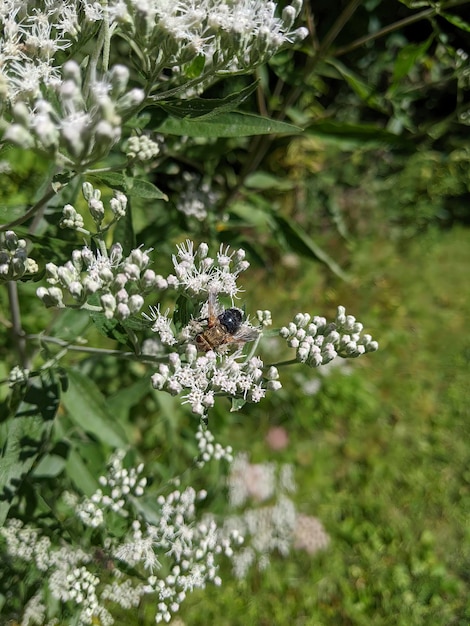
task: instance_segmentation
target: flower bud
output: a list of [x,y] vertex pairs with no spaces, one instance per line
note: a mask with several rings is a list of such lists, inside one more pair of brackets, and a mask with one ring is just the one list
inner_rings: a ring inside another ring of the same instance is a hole
[[121,303],[128,303],[129,297],[129,295],[125,289],[121,289],[115,294],[116,302]]
[[64,307],[63,298],[63,294],[60,288],[52,287],[48,289],[43,287],[39,287],[36,292],[37,296],[41,299],[46,307]]
[[52,284],[53,284],[59,281],[58,270],[58,268],[54,263],[50,262],[45,265],[47,281]]
[[[119,303],[116,308],[116,316],[117,318],[122,320],[126,319],[130,316],[131,312],[127,304],[123,303]],[[110,315],[109,318],[110,318],[114,315]],[[107,313],[104,314],[108,317]]]
[[300,362],[305,363],[307,360],[310,354],[310,346],[307,344],[303,343],[298,347],[297,354],[297,358]]
[[104,206],[102,201],[93,198],[89,201],[88,205],[90,213],[94,221],[98,224],[100,224],[104,218]]
[[113,89],[111,93],[113,97],[119,96],[123,94],[126,90],[129,78],[130,73],[128,68],[124,65],[119,64],[112,67],[109,73],[109,80]]
[[121,289],[123,289],[128,281],[128,277],[124,273],[120,273],[115,276],[113,281],[112,286],[113,291],[118,291]]
[[142,285],[142,286],[146,291],[148,290],[156,285],[156,276],[154,271],[149,269],[147,269],[144,273],[141,279]]
[[125,112],[138,106],[144,101],[145,97],[145,93],[142,89],[134,88],[124,94],[118,101],[116,106],[119,112]]
[[73,281],[68,285],[68,289],[71,295],[77,300],[81,298],[83,291],[83,285],[78,281]]
[[76,85],[81,86],[81,73],[79,64],[75,60],[71,60],[66,62],[63,66],[62,70],[63,80],[72,80]]
[[123,255],[123,250],[122,245],[118,242],[114,244],[113,244],[110,249],[109,254],[110,261],[112,266],[116,266],[119,265],[122,259]]
[[4,242],[6,249],[13,252],[17,249],[19,240],[15,232],[10,230],[11,231],[6,231],[4,239]]
[[308,37],[309,33],[308,29],[305,27],[300,27],[291,33],[291,37],[290,38],[293,44],[294,43],[299,42],[303,40],[307,37]]
[[87,294],[91,295],[97,291],[102,287],[102,283],[94,279],[89,276],[85,276],[82,281],[83,286]]
[[74,280],[76,280],[76,274],[66,265],[58,268],[57,272],[58,278],[62,285],[68,288],[68,285]]
[[8,127],[3,136],[4,141],[9,141],[20,147],[26,149],[31,149],[34,145],[34,139],[30,132],[23,126],[18,124],[12,124],[8,126]]
[[122,193],[117,191],[115,193],[115,197],[110,200],[110,207],[113,213],[118,219],[125,216],[126,212],[127,201],[127,197]]
[[294,7],[289,5],[287,6],[286,6],[282,12],[282,17],[283,25],[286,29],[290,29],[294,23],[295,19],[297,16],[297,14]]
[[134,294],[129,298],[128,305],[131,313],[135,314],[136,313],[141,310],[144,304],[144,300],[142,296],[138,294]]
[[88,182],[84,182],[82,185],[82,193],[84,198],[88,203],[93,197],[94,199],[94,189],[92,184]]
[[103,294],[100,299],[104,312],[105,316],[110,319],[114,316],[114,312],[116,308],[116,301],[113,295],[108,293],[109,294]]
[[273,381],[279,379],[279,373],[277,368],[273,366],[271,366],[268,371],[267,376],[268,379]]
[[151,383],[153,387],[154,388],[159,390],[163,389],[163,387],[166,381],[166,378],[160,374],[156,373],[151,376]]

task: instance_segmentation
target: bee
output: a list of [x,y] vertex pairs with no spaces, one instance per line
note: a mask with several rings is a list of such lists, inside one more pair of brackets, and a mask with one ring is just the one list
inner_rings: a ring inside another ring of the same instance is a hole
[[215,292],[209,292],[208,307],[207,327],[196,335],[194,340],[198,350],[202,352],[214,351],[218,350],[221,351],[230,344],[236,343],[240,346],[249,341],[253,341],[258,337],[259,331],[255,328],[243,323],[243,312],[237,308],[227,308],[217,315],[217,306]]

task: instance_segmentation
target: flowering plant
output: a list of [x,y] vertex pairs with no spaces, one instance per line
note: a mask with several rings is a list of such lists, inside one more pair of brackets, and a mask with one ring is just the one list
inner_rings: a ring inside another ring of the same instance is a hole
[[[338,358],[351,358],[377,350],[377,344],[341,306],[334,321],[299,313],[289,325],[273,331],[271,311],[259,310],[250,315],[241,307],[239,276],[249,268],[248,253],[239,245],[215,244],[218,225],[228,222],[225,213],[217,214],[220,193],[201,176],[178,168],[179,178],[172,181],[177,154],[198,149],[198,139],[300,131],[297,126],[236,110],[257,88],[253,84],[218,98],[200,97],[226,78],[248,73],[285,47],[304,40],[308,29],[294,26],[301,10],[301,0],[294,0],[280,11],[275,3],[258,0],[151,1],[117,0],[90,3],[86,0],[22,2],[7,0],[0,6],[0,141],[11,150],[11,161],[2,162],[2,172],[13,175],[17,160],[32,156],[41,184],[25,181],[29,198],[6,205],[0,229],[0,281],[6,285],[16,357],[3,381],[9,390],[2,395],[0,521],[12,587],[4,599],[12,616],[23,624],[56,624],[64,617],[78,624],[112,624],[114,607],[135,608],[144,597],[155,597],[155,621],[169,621],[189,592],[210,582],[220,584],[218,556],[232,557],[244,533],[197,509],[207,494],[166,474],[158,497],[153,494],[142,463],[125,465],[131,435],[118,416],[142,400],[150,388],[175,396],[199,418],[195,464],[200,469],[212,460],[232,461],[232,450],[215,442],[206,427],[212,407],[225,396],[235,411],[281,389],[280,366],[294,362],[316,367]],[[144,381],[138,395],[111,410],[93,379],[95,357],[130,361]],[[247,536],[285,512],[286,536],[258,546],[254,552],[286,551],[299,532],[293,503],[284,493],[273,506],[239,521]],[[269,363],[259,350],[267,335],[283,340],[296,351],[293,358]],[[43,308],[29,331],[24,330],[22,313],[34,299],[51,314],[46,322]],[[16,588],[25,561],[32,570],[20,597]],[[96,334],[119,343],[119,348],[95,347]],[[242,573],[255,553],[246,551],[236,567]],[[106,457],[111,456],[108,473],[102,473]],[[84,355],[77,367],[72,355]]]

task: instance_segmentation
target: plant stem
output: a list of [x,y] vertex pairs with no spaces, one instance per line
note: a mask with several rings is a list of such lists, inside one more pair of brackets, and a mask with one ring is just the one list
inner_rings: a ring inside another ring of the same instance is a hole
[[0,225],[0,232],[6,231],[14,227],[23,223],[33,216],[57,193],[57,189],[51,185],[42,198],[31,207],[25,214],[18,218],[6,224]]
[[341,56],[353,50],[392,32],[426,18],[438,15],[444,10],[450,9],[468,3],[470,0],[455,0],[437,8],[428,8],[414,15],[402,19],[381,29],[374,33],[362,37],[349,44],[334,51],[334,56],[336,57]]
[[[106,42],[109,37],[109,25],[107,19],[104,19],[101,24],[96,42],[90,55],[88,62],[85,79],[83,85],[83,92],[84,100],[87,101],[90,94],[91,83],[96,80],[96,72],[99,59],[106,45]],[[103,58],[106,56],[103,52],[102,65],[107,64],[107,59]]]
[[14,280],[7,282],[7,286],[12,323],[13,340],[18,354],[18,358],[22,368],[24,369],[28,369],[28,362],[26,350],[26,341],[24,332],[22,327],[17,284]]
[[291,365],[299,363],[299,361],[298,360],[294,358],[294,359],[287,360],[271,364],[270,364],[265,367],[275,367],[277,368],[283,366]]
[[167,355],[162,356],[142,355],[138,355],[134,352],[123,352],[119,350],[112,349],[96,348],[72,344],[64,340],[55,337],[39,334],[29,334],[24,336],[25,339],[30,340],[34,340],[46,343],[54,344],[66,348],[70,351],[81,352],[88,354],[94,354],[102,356],[113,356],[125,359],[138,361],[141,362],[159,362],[167,360]]

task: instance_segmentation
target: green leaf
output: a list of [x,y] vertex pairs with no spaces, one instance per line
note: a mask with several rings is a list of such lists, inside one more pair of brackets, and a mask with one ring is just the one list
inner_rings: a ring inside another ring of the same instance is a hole
[[71,369],[67,370],[69,379],[69,388],[63,396],[63,402],[71,419],[81,429],[95,436],[102,443],[114,447],[121,448],[128,445],[123,430],[113,414],[109,409],[105,398],[92,380],[77,370]]
[[218,114],[210,119],[201,120],[200,118],[192,119],[188,117],[181,119],[170,116],[157,128],[158,132],[183,136],[214,138],[225,137],[236,137],[269,134],[301,134],[302,128],[283,122],[276,121],[265,117],[237,112]]
[[414,144],[407,139],[372,124],[349,123],[330,121],[315,122],[304,130],[308,135],[317,136],[333,139],[337,142],[342,142],[377,145],[377,144],[413,148]]
[[91,173],[89,177],[100,181],[113,189],[119,190],[127,195],[147,199],[159,199],[168,200],[167,195],[160,190],[154,185],[145,179],[134,178],[128,177],[121,173],[115,172],[104,172],[100,173]]
[[424,55],[431,43],[433,38],[430,38],[419,44],[409,44],[400,49],[396,57],[393,68],[393,80],[394,84],[392,90],[394,90],[399,86],[402,79],[409,74],[410,71]]
[[188,324],[194,314],[195,305],[193,301],[184,294],[180,294],[177,298],[173,315],[173,322],[177,330],[179,330]]
[[267,172],[258,171],[246,178],[244,185],[249,189],[266,190],[273,190],[286,191],[291,190],[295,187],[295,183],[288,179],[275,176]]
[[66,464],[66,460],[64,457],[57,455],[51,454],[43,457],[35,468],[33,474],[37,477],[56,477],[63,471]]
[[272,215],[277,224],[277,236],[283,240],[289,249],[303,256],[321,261],[335,274],[343,280],[349,280],[347,275],[335,261],[300,228],[290,221],[279,215]]
[[262,231],[268,230],[274,230],[275,224],[271,218],[271,212],[258,207],[251,203],[240,201],[236,201],[230,205],[230,212],[238,217],[245,222],[247,226],[252,226]]
[[246,404],[246,400],[243,398],[232,398],[231,401],[231,407],[230,412],[236,412],[242,409],[245,404]]
[[233,111],[255,91],[259,82],[257,81],[237,93],[231,94],[221,99],[196,98],[189,100],[183,100],[179,99],[168,101],[158,102],[156,106],[162,109],[175,117],[182,118],[188,117],[193,118],[210,118],[225,112]]
[[115,340],[122,345],[130,347],[129,336],[123,324],[114,319],[109,319],[102,313],[98,313],[92,312],[90,316],[93,323],[102,334],[107,337]]
[[348,68],[337,60],[330,58],[324,63],[331,65],[338,73],[349,85],[351,88],[358,96],[362,100],[369,106],[381,112],[387,112],[383,104],[377,96],[373,87],[366,83]]
[[90,324],[90,316],[88,311],[73,309],[62,309],[57,315],[48,331],[54,330],[53,336],[69,342],[75,342],[84,332]]
[[28,207],[25,205],[14,206],[10,207],[5,205],[0,205],[0,224],[7,224],[23,216],[27,211]]
[[190,79],[199,77],[202,73],[204,69],[205,63],[205,55],[199,53],[193,60],[190,64],[184,67],[184,73],[186,77]]
[[162,199],[168,202],[168,196],[154,185],[147,180],[143,179],[133,178],[131,185],[128,180],[128,192],[130,196],[135,196],[140,198],[149,199]]
[[455,26],[465,31],[470,33],[470,23],[467,22],[460,17],[456,15],[449,14],[444,12],[439,12],[439,15]]
[[83,460],[80,454],[75,450],[71,449],[68,454],[66,466],[67,474],[79,490],[84,494],[89,497],[95,493],[100,486],[97,478],[95,474],[91,472],[87,464]]
[[130,409],[140,401],[150,390],[150,374],[143,377],[135,383],[119,391],[109,398],[108,403],[108,408],[117,419],[124,419],[129,415]]
[[4,523],[13,499],[23,481],[40,455],[45,443],[49,438],[52,426],[59,404],[60,387],[55,381],[37,379],[29,388],[18,409],[16,416],[3,423],[0,430],[1,442],[0,465],[0,527]]

